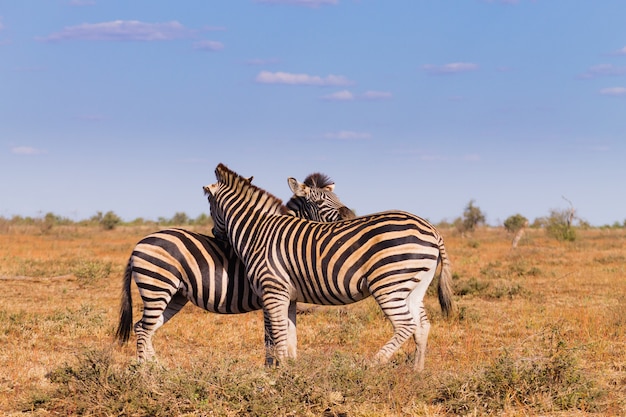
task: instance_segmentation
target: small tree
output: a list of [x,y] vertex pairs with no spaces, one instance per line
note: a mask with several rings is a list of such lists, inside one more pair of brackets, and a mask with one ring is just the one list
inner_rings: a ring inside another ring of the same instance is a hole
[[518,244],[524,233],[525,228],[528,226],[528,219],[520,214],[516,214],[507,218],[504,223],[504,226],[507,231],[515,234],[512,243],[512,248],[516,248]]
[[576,240],[576,234],[572,224],[573,217],[571,210],[551,210],[550,215],[547,219],[546,230],[548,235],[562,241],[572,241]]
[[193,224],[198,225],[205,226],[210,224],[211,222],[211,217],[205,213],[201,213],[200,215],[193,220]]
[[54,226],[58,224],[58,217],[51,212],[48,212],[43,219],[41,226],[41,231],[45,233],[51,230]]
[[189,218],[187,214],[183,212],[176,212],[170,221],[170,224],[177,225],[184,225],[188,224],[190,219]]
[[480,208],[474,205],[475,201],[471,200],[466,207],[463,214],[462,218],[455,220],[455,225],[461,233],[469,232],[473,232],[478,225],[485,223],[485,215],[480,209]]
[[98,212],[98,217],[100,217],[99,222],[105,230],[113,230],[117,225],[121,223],[121,218],[112,211],[109,211],[103,215],[101,212]]
[[504,227],[508,232],[515,233],[521,229],[527,226],[529,220],[520,214],[516,214],[507,218],[504,223]]

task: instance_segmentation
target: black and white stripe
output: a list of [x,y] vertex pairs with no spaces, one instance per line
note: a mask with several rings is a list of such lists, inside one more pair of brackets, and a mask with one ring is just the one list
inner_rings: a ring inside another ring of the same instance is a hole
[[[119,323],[116,335],[121,343],[127,342],[131,334],[132,318],[131,280],[135,281],[143,302],[143,316],[133,327],[137,336],[137,357],[141,361],[153,358],[155,353],[152,343],[152,337],[156,330],[173,317],[189,302],[207,311],[222,314],[238,314],[262,309],[261,299],[251,289],[245,273],[245,268],[227,241],[182,229],[170,228],[150,234],[137,243],[129,259],[124,277]],[[291,188],[297,187],[299,194],[293,196],[288,204],[287,215],[302,216],[323,221],[329,221],[354,217],[333,192],[334,184],[324,174],[311,174],[303,184],[292,178],[288,179]]]
[[[423,297],[441,262],[442,270],[438,286],[440,306],[447,315],[452,308],[451,269],[443,239],[435,227],[420,217],[402,211],[390,211],[332,223],[322,223],[285,216],[282,202],[263,190],[245,181],[237,174],[220,164],[216,170],[217,183],[205,187],[213,218],[246,266],[252,289],[261,297],[274,344],[273,356],[278,360],[296,356],[296,338],[291,332],[289,317],[296,302],[337,305],[353,303],[372,295],[394,327],[394,335],[375,356],[377,362],[386,362],[409,337],[413,336],[417,346],[415,367],[419,370],[423,369],[426,344],[430,326],[423,304]],[[256,236],[252,240],[245,236]]]

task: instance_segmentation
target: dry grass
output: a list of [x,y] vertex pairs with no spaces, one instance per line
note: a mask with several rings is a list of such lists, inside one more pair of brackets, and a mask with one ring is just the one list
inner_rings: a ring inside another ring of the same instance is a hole
[[[447,248],[453,263],[458,317],[449,321],[442,319],[434,291],[426,296],[432,324],[425,373],[417,375],[411,370],[412,341],[386,366],[369,366],[368,361],[391,335],[390,327],[371,299],[351,306],[321,308],[298,317],[299,359],[276,370],[263,368],[262,317],[259,312],[236,316],[218,316],[190,306],[156,333],[155,342],[159,365],[136,366],[133,345],[120,348],[113,341],[122,271],[135,242],[151,231],[148,227],[121,227],[111,231],[81,226],[56,226],[51,229],[8,226],[0,230],[0,281],[5,289],[0,294],[0,413],[7,415],[163,415],[322,415],[326,416],[465,415],[626,415],[626,230],[580,230],[576,242],[558,242],[545,237],[541,230],[530,230],[515,252],[510,250],[510,237],[501,229],[484,229],[465,239],[445,230]],[[135,316],[141,310],[135,291]]]

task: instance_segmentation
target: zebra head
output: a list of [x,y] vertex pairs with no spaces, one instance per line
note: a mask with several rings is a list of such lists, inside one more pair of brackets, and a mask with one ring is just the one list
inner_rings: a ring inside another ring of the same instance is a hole
[[355,217],[354,212],[343,204],[334,192],[334,182],[326,175],[319,173],[315,173],[308,176],[302,184],[294,178],[288,178],[288,184],[294,195],[286,204],[289,214],[311,220],[326,222],[332,222],[342,220],[351,219]]
[[246,205],[240,203],[249,199],[254,200],[258,203],[263,211],[276,214],[287,214],[287,208],[283,205],[282,201],[271,194],[251,184],[253,177],[246,178],[241,176],[220,163],[215,170],[217,182],[203,187],[204,192],[208,199],[210,207],[211,216],[214,222],[213,235],[220,240],[228,240],[227,223],[225,212],[228,207],[232,216],[236,217],[238,212]]
[[219,209],[219,205],[216,204],[215,194],[214,194],[217,190],[213,187],[214,183],[213,185],[203,187],[206,196],[207,196],[209,203],[211,216],[213,221],[213,226],[212,233],[214,237],[218,239],[223,241],[227,241],[226,227],[223,212]]

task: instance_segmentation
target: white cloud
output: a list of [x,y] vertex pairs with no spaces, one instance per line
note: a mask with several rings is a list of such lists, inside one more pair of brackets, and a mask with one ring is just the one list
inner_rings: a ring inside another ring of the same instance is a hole
[[301,6],[316,8],[320,6],[327,5],[335,5],[339,3],[339,0],[255,0],[255,2],[263,4],[281,4]]
[[375,91],[371,90],[357,95],[348,90],[343,90],[327,95],[321,97],[322,99],[330,101],[343,101],[366,100],[382,100],[389,99],[392,97],[392,93],[381,91]]
[[19,146],[11,148],[11,152],[14,154],[19,155],[32,155],[43,154],[47,152],[44,150],[28,146]]
[[605,88],[600,90],[600,94],[610,96],[622,96],[626,97],[626,87],[612,87],[608,88]]
[[322,99],[332,101],[351,101],[355,99],[354,94],[351,92],[347,90],[342,90],[322,97]]
[[196,42],[193,45],[193,49],[197,50],[210,51],[217,51],[221,50],[225,47],[224,46],[221,42],[217,41],[207,40],[204,40]]
[[580,78],[588,79],[593,78],[600,76],[618,76],[626,74],[626,67],[617,67],[611,64],[600,64],[592,67],[584,73],[580,75]]
[[467,62],[455,62],[442,65],[434,65],[428,64],[422,66],[422,70],[430,74],[435,75],[440,75],[461,73],[465,72],[474,71],[480,67],[476,64]]
[[383,100],[392,98],[392,94],[390,92],[369,90],[365,92],[359,97],[368,100]]
[[341,86],[353,84],[354,83],[342,75],[330,75],[323,77],[306,74],[298,74],[283,72],[275,72],[261,71],[256,78],[256,82],[260,83],[269,84],[305,85],[322,86]]
[[616,55],[626,55],[626,46],[622,48],[614,53]]
[[467,155],[463,155],[462,159],[466,161],[480,161],[481,159],[480,155],[478,154],[465,154]]
[[365,132],[361,132],[349,131],[342,130],[337,132],[331,132],[324,134],[324,138],[328,139],[347,140],[363,140],[371,138],[371,134]]
[[162,23],[147,23],[139,21],[131,21],[117,20],[108,22],[96,23],[91,24],[87,23],[79,25],[66,27],[62,30],[51,34],[37,40],[47,41],[84,40],[113,41],[161,41],[178,39],[190,36],[191,31],[187,29],[177,21],[173,21]]

